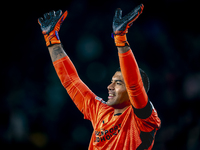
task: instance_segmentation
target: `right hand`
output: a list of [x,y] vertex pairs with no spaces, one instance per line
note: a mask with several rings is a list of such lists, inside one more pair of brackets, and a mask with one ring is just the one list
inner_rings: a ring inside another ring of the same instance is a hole
[[122,16],[122,11],[119,7],[115,12],[115,15],[113,19],[113,26],[112,24],[113,30],[112,37],[113,37],[115,41],[115,45],[118,47],[130,46],[128,42],[126,37],[126,33],[128,33],[128,28],[130,28],[133,23],[139,16],[142,13],[144,6],[145,5],[141,4],[138,6],[133,10],[129,13],[123,17]]
[[116,35],[123,35],[128,32],[128,28],[130,28],[133,23],[139,16],[142,12],[144,8],[144,6],[145,5],[141,4],[138,6],[129,13],[123,17],[122,16],[122,10],[119,8],[116,10],[115,15],[113,19],[113,34]]
[[38,20],[39,25],[40,24],[42,32],[44,36],[46,43],[47,46],[50,46],[54,44],[59,44],[61,43],[59,38],[58,33],[60,29],[60,27],[62,23],[65,19],[68,13],[66,10],[62,15],[62,11],[60,10],[57,11],[52,11],[48,13],[45,13],[43,19],[41,16]]

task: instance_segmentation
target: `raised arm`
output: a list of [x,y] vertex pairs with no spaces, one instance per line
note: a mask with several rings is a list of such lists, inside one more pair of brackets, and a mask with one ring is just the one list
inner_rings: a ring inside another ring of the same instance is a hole
[[67,91],[69,95],[79,110],[83,113],[85,118],[90,120],[93,122],[95,122],[97,110],[102,101],[102,99],[98,98],[82,81],[79,77],[75,67],[70,59],[65,52],[61,44],[61,42],[58,33],[62,22],[63,22],[67,15],[67,11],[66,10],[63,14],[61,10],[60,10],[56,12],[52,11],[43,15],[45,16],[40,18],[39,17],[38,21],[41,27],[46,43],[46,45],[48,48],[53,64],[57,74],[62,84]]
[[148,100],[148,97],[143,84],[142,79],[139,68],[133,53],[130,47],[126,47],[120,48],[118,46],[118,52],[120,64],[121,71],[123,75],[126,85],[127,90],[131,101],[133,106],[138,109],[144,108],[147,104]]
[[147,104],[148,100],[147,94],[145,91],[140,73],[140,71],[138,65],[130,47],[129,43],[127,41],[126,33],[128,33],[128,29],[132,24],[139,16],[142,12],[144,7],[143,4],[141,4],[124,17],[122,17],[122,10],[118,8],[115,13],[115,15],[113,19],[113,33],[115,41],[116,46],[117,46],[120,64],[121,71],[124,79],[129,96],[131,102],[134,107],[138,109],[144,108]]

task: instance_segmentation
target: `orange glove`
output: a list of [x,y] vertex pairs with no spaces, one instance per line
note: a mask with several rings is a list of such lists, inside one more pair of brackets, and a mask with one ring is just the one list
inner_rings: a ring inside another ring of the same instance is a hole
[[144,7],[144,5],[142,4],[138,6],[128,14],[126,16],[122,17],[122,10],[119,8],[116,10],[115,15],[113,19],[113,26],[112,24],[113,30],[113,34],[115,41],[116,46],[129,46],[129,43],[127,42],[126,33],[128,33],[128,28],[130,28],[133,23],[139,16],[142,12]]
[[44,36],[46,42],[46,46],[50,46],[54,44],[59,44],[61,43],[58,33],[60,29],[60,27],[62,23],[66,17],[68,13],[66,10],[62,15],[62,11],[60,10],[57,11],[52,11],[48,13],[44,14],[44,15],[43,19],[41,16],[38,20],[39,25],[40,24],[42,32]]

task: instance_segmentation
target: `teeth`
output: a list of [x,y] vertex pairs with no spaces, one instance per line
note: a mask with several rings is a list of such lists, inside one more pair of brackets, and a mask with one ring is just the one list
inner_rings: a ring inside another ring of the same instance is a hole
[[109,94],[109,96],[115,96],[113,94]]

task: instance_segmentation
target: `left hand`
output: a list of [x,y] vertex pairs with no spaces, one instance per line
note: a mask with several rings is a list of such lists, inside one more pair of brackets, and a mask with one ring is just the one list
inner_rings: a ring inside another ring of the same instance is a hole
[[123,35],[127,33],[128,32],[128,28],[130,28],[132,24],[139,16],[142,13],[144,6],[145,5],[141,4],[138,6],[128,14],[126,16],[122,17],[122,11],[119,7],[115,12],[115,15],[113,19],[113,26],[112,24],[113,30],[113,34],[116,35]]
[[43,19],[41,16],[38,20],[39,25],[40,24],[42,32],[44,36],[46,42],[46,46],[52,46],[54,44],[60,44],[61,42],[59,38],[58,33],[60,29],[60,27],[62,23],[65,19],[67,16],[68,12],[66,10],[63,14],[61,10],[57,10],[59,11],[52,11],[48,13],[44,14],[44,15]]

